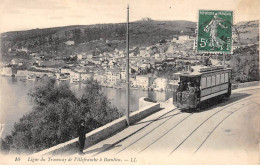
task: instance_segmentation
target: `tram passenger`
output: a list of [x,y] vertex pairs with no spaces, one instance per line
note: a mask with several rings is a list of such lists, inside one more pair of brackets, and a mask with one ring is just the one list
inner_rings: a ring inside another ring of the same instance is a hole
[[191,82],[188,82],[188,91],[191,93],[195,93],[196,90],[194,86]]
[[182,92],[186,89],[184,89],[184,85],[183,82],[179,82],[179,84],[178,82],[179,86],[177,90],[178,92]]

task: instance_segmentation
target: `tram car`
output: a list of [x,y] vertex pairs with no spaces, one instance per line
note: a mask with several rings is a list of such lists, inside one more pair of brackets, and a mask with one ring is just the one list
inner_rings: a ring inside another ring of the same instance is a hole
[[182,110],[187,109],[195,109],[199,107],[203,104],[213,100],[221,100],[230,97],[231,93],[231,84],[230,80],[231,76],[231,69],[223,66],[193,66],[190,71],[179,74],[179,80],[178,87],[173,94],[173,104],[178,108]]

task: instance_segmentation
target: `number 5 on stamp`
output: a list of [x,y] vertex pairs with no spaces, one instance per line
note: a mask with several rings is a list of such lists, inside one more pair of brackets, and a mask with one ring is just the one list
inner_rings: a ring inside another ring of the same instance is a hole
[[232,35],[233,15],[233,11],[225,11],[205,10],[200,10],[199,13],[198,29],[197,44],[197,51],[199,52],[214,53],[224,53],[231,54],[232,52]]

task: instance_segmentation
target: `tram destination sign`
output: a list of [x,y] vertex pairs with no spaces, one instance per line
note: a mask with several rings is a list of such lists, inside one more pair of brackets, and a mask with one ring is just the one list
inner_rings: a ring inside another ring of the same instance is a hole
[[232,52],[232,35],[233,15],[233,11],[229,11],[209,10],[199,10],[198,32],[197,35],[197,51],[199,52],[212,53],[222,53],[231,54]]

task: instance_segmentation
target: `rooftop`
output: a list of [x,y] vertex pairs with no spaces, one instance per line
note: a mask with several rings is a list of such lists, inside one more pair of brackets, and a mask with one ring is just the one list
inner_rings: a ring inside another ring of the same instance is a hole
[[224,70],[229,68],[225,68],[224,66],[204,66],[198,65],[200,66],[193,66],[191,67],[191,71],[189,71],[178,73],[174,73],[177,75],[188,76],[192,77],[190,76],[199,76],[204,73],[218,70]]

